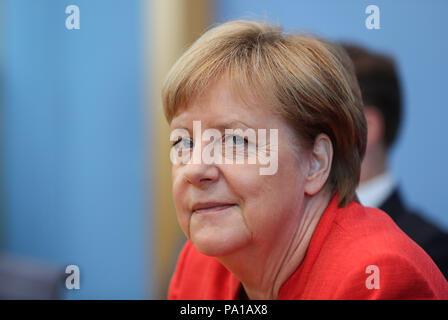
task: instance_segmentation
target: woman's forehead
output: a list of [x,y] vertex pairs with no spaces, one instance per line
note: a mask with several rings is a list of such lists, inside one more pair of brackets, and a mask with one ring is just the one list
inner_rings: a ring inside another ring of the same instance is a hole
[[233,126],[239,122],[242,126],[249,126],[256,123],[259,118],[275,116],[272,100],[268,98],[266,94],[263,95],[254,93],[259,90],[251,85],[243,89],[236,83],[231,82],[228,78],[222,78],[218,81],[215,81],[199,94],[194,95],[186,102],[174,108],[175,112],[172,120],[171,125],[188,120],[198,120],[205,119],[217,120],[214,122],[224,124],[229,126]]
[[170,124],[171,128],[192,128],[194,122],[200,122],[203,128],[214,128],[220,130],[231,129],[266,128],[277,127],[279,123],[277,116],[270,111],[267,107],[261,106],[257,108],[249,108],[244,104],[218,104],[212,103],[203,105],[199,104],[191,105],[189,107],[180,109]]

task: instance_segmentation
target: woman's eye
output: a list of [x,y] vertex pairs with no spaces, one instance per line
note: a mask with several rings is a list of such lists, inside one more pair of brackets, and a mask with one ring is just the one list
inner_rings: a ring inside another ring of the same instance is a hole
[[248,143],[247,139],[244,139],[243,137],[236,135],[227,135],[225,139],[226,143],[229,143],[236,146],[239,145],[243,145]]
[[187,138],[180,138],[173,144],[173,148],[174,147],[178,149],[186,149],[193,148],[193,142],[191,139]]

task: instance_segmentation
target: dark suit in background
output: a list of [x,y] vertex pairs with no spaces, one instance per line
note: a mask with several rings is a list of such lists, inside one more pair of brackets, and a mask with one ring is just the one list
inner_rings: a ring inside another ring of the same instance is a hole
[[380,207],[380,209],[386,212],[405,233],[427,252],[437,265],[447,279],[448,277],[448,234],[429,221],[424,219],[424,216],[418,212],[409,209],[405,206],[398,188],[395,188],[391,195],[388,197]]

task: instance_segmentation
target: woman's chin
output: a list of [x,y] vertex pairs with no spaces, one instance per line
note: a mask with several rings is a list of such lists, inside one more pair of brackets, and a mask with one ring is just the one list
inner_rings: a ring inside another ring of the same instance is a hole
[[240,249],[248,245],[251,240],[251,234],[245,223],[240,210],[237,206],[233,208],[210,214],[192,214],[189,226],[189,238],[198,250],[202,253],[209,256],[223,256],[231,254]]
[[191,234],[191,239],[190,239],[199,252],[205,255],[210,256],[218,257],[222,256],[226,256],[234,253],[248,245],[250,241],[250,237],[246,231],[242,234],[236,234],[226,235],[221,233],[207,234],[204,232],[196,232]]

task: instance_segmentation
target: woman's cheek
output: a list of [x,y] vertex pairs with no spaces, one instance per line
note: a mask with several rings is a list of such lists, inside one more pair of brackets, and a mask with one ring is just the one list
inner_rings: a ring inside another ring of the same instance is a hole
[[178,176],[173,168],[172,177],[173,181],[172,183],[173,187],[172,188],[174,204],[179,225],[182,230],[187,238],[190,238],[189,231],[189,221],[191,214],[187,208],[186,208],[184,203],[185,199],[185,193],[182,185],[182,181],[179,175]]
[[187,238],[188,239],[190,238],[189,229],[189,215],[185,210],[176,207],[176,211],[178,223],[183,232]]

